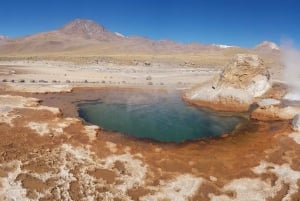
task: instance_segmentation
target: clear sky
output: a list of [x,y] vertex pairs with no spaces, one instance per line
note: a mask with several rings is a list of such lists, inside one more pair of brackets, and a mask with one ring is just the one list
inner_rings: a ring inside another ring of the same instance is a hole
[[193,42],[235,45],[246,47],[251,47],[264,40],[269,40],[280,44],[280,41],[285,38],[293,40],[296,46],[300,48],[300,0],[189,0],[80,0],[1,0],[0,5],[0,35],[7,35],[11,37],[17,37],[31,34],[43,31],[53,30],[60,27],[76,18],[91,19],[101,24],[111,31],[118,32],[128,36],[135,35],[145,36],[154,39],[169,39],[184,43]]

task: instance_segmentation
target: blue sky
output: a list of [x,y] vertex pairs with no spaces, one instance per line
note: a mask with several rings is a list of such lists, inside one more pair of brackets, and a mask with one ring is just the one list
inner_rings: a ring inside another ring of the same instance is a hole
[[251,47],[264,40],[269,40],[280,44],[281,40],[287,38],[294,41],[296,46],[300,48],[300,1],[296,0],[194,0],[81,0],[2,0],[0,6],[0,33],[12,37],[17,37],[31,34],[43,31],[53,30],[60,27],[76,18],[91,19],[103,25],[108,29],[115,32],[119,32],[125,35],[137,35],[144,36],[154,39],[169,39],[184,43],[197,42],[209,44],[213,43],[218,44],[236,45],[246,47]]

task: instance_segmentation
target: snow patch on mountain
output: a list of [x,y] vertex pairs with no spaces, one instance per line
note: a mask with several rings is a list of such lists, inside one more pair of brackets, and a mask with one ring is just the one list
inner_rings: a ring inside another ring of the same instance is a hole
[[255,45],[255,49],[267,49],[276,50],[280,50],[279,46],[275,43],[273,42],[267,41],[263,41],[263,42],[259,44],[256,46]]
[[115,32],[115,36],[116,35],[123,38],[128,38],[122,34],[118,32]]
[[234,47],[235,46],[231,46],[222,44],[213,44],[213,46],[218,47],[223,49],[230,48]]

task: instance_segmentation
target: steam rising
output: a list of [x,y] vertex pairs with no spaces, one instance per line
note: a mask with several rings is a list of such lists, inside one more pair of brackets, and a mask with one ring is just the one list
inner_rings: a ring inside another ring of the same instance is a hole
[[281,56],[282,62],[284,66],[284,79],[287,84],[294,90],[300,91],[300,52],[296,49],[294,48],[290,42],[286,42],[282,45],[281,50]]
[[284,80],[289,87],[289,92],[285,97],[285,99],[295,100],[299,100],[300,102],[300,51],[294,48],[291,42],[284,42],[282,46],[281,47],[281,59],[282,63],[284,66]]

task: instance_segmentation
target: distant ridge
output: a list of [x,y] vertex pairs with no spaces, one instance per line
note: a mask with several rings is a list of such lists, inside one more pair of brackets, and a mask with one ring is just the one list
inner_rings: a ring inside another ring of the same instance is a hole
[[[206,52],[210,53],[215,52],[231,52],[239,52],[238,50],[244,50],[246,49],[235,46],[221,45],[209,45],[197,43],[184,44],[169,40],[152,40],[148,38],[139,36],[130,36],[126,37],[119,33],[108,30],[102,25],[91,20],[83,19],[76,19],[56,30],[34,34],[29,36],[19,38],[15,38],[7,40],[5,36],[0,36],[0,40],[5,42],[0,42],[0,54],[37,53],[69,52],[67,53],[76,52],[82,55],[87,54],[121,54],[125,53],[146,54],[152,54],[193,53]],[[270,48],[275,50],[277,46],[270,42],[265,41],[254,48],[253,50],[258,51]]]
[[120,39],[118,35],[105,29],[104,26],[101,25],[91,20],[79,19],[77,19],[67,24],[58,30],[58,31],[68,35],[70,36],[81,37],[87,39],[105,40],[107,41]]

